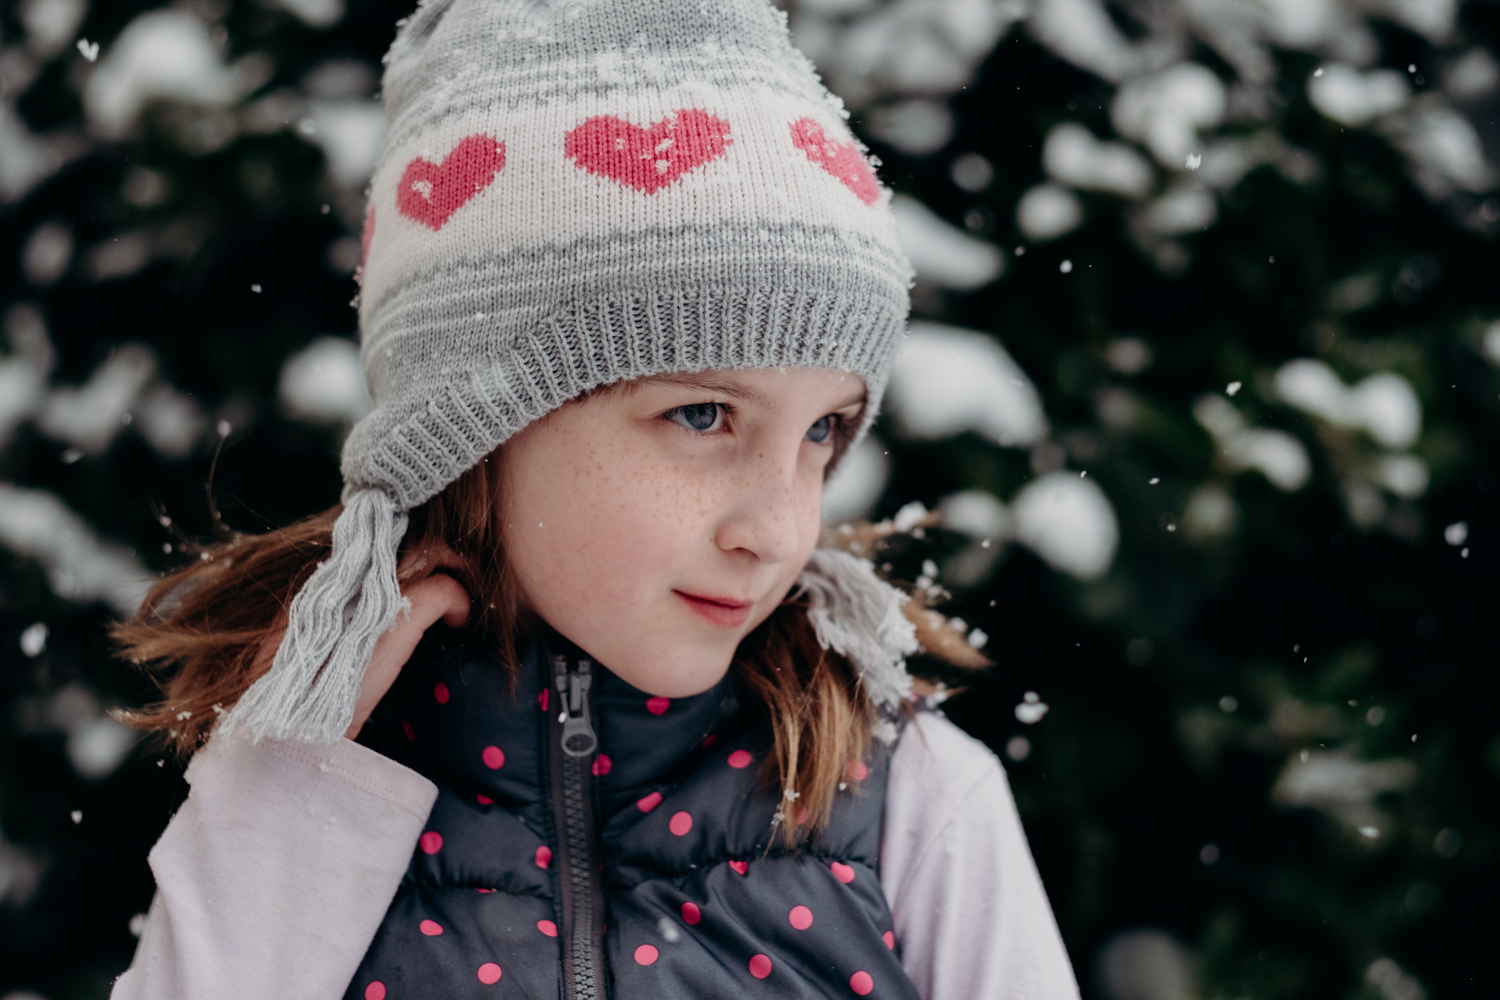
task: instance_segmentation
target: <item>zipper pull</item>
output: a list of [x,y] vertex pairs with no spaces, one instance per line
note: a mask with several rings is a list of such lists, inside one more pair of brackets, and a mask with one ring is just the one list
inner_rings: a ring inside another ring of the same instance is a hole
[[592,681],[590,661],[581,658],[573,668],[565,656],[554,656],[554,681],[560,697],[560,720],[563,726],[560,742],[563,752],[572,757],[583,757],[592,754],[599,744],[590,722],[588,694]]

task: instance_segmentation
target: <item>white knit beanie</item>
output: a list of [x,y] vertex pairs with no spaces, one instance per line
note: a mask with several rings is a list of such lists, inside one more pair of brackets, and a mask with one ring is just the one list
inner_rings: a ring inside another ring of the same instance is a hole
[[[911,271],[897,243],[888,196],[844,123],[846,114],[788,38],[784,15],[758,0],[428,0],[404,23],[387,57],[382,93],[391,126],[370,188],[360,300],[361,356],[376,408],[354,428],[343,449],[344,508],[334,528],[332,553],[295,597],[272,669],[249,690],[224,723],[254,735],[334,741],[346,731],[373,645],[405,605],[395,575],[408,511],[430,499],[525,425],[591,388],[654,374],[724,368],[817,367],[852,371],[866,381],[873,420],[905,322]],[[887,613],[896,591],[865,594],[872,629],[905,650],[911,638]],[[827,644],[848,645],[854,632],[820,628]],[[822,553],[810,566],[842,566]],[[849,584],[866,576],[844,565]],[[889,647],[869,654],[885,663]]]

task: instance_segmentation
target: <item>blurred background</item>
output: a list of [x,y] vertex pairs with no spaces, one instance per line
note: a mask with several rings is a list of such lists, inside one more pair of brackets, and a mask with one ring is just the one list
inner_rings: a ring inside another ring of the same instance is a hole
[[[917,276],[912,327],[879,425],[829,488],[829,519],[891,519],[891,572],[932,590],[997,665],[943,707],[1002,756],[1085,997],[1102,1000],[1411,999],[1496,996],[1500,732],[1495,723],[1500,393],[1500,3],[1484,0],[800,0],[788,9],[795,38],[850,107],[852,126],[880,158]],[[385,127],[376,96],[380,59],[411,0],[4,0],[0,17],[0,998],[100,999],[129,961],[153,887],[145,855],[185,793],[180,771],[106,714],[152,696],[146,679],[110,657],[103,628],[136,608],[147,584],[224,529],[261,532],[335,503],[340,439],[368,406],[352,338],[363,192]]]

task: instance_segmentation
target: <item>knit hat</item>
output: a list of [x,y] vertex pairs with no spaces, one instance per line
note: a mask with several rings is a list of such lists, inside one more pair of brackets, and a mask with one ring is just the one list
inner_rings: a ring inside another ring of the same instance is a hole
[[788,38],[785,15],[759,0],[426,0],[402,26],[387,56],[382,90],[390,127],[370,188],[359,304],[362,361],[376,407],[352,431],[343,449],[344,507],[333,531],[333,549],[292,602],[287,630],[269,673],[252,686],[224,723],[255,735],[334,741],[346,730],[374,643],[405,605],[395,574],[409,509],[424,503],[524,426],[591,388],[654,374],[727,368],[816,367],[850,371],[866,381],[872,420],[905,324],[911,271],[897,243],[889,198],[845,124],[846,113]]

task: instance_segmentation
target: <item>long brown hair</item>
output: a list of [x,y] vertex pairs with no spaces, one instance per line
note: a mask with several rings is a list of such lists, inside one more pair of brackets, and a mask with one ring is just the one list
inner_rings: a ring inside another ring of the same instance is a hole
[[[123,657],[155,674],[162,699],[137,711],[119,715],[130,726],[157,733],[177,756],[188,758],[208,739],[214,724],[270,666],[269,647],[284,628],[289,603],[319,562],[331,552],[333,526],[341,508],[335,507],[282,529],[261,535],[236,535],[224,542],[198,549],[193,562],[155,584],[134,619],[116,625],[111,633]],[[826,824],[840,785],[858,786],[858,763],[866,754],[875,713],[855,668],[846,657],[820,646],[802,601],[786,601],[740,644],[732,667],[769,714],[775,745],[762,773],[790,795],[782,808],[781,834],[794,843],[799,825],[810,834]],[[515,681],[515,645],[520,625],[516,586],[505,561],[498,487],[504,459],[501,448],[413,512],[401,548],[403,585],[427,575],[449,551],[459,559],[443,561],[473,597],[472,628],[490,647]],[[914,602],[907,610],[927,648],[949,660],[944,624]]]

